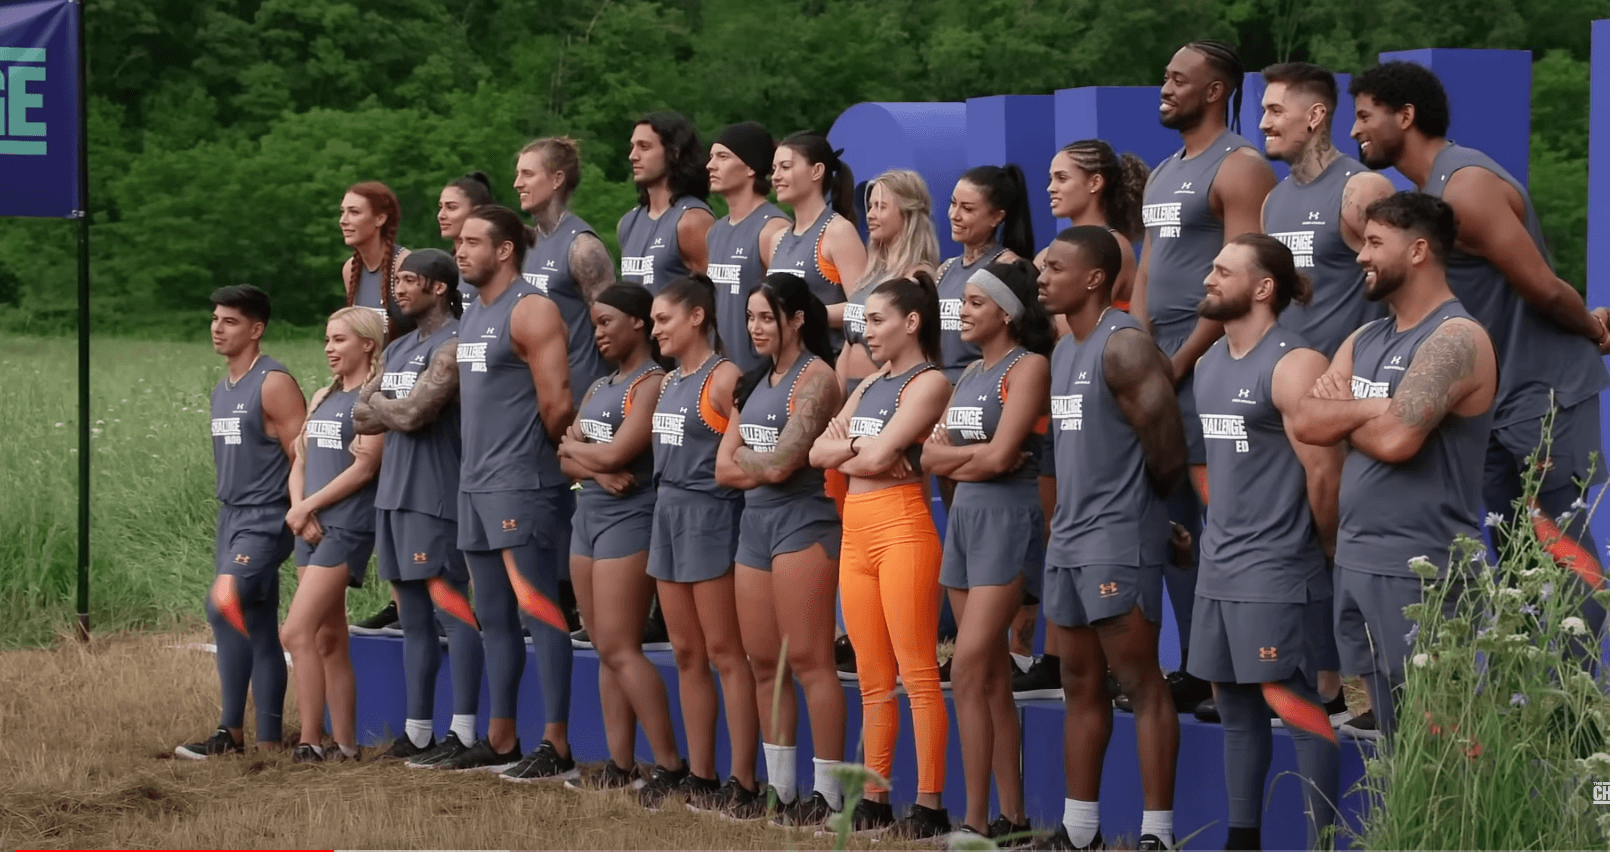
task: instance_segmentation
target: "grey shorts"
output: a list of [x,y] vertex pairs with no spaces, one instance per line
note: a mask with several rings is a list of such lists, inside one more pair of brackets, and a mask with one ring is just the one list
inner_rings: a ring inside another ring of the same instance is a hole
[[956,499],[948,514],[939,582],[942,586],[953,589],[1006,585],[1021,575],[1024,579],[1025,598],[1040,596],[1045,562],[1044,534],[1045,520],[1036,491],[1030,502],[1004,501],[997,505],[978,505],[980,501]]
[[320,543],[313,545],[298,536],[294,548],[295,562],[298,567],[312,566],[325,567],[345,566],[348,573],[348,587],[361,589],[371,555],[375,546],[375,533],[371,531],[362,531],[325,525]]
[[462,552],[457,545],[457,525],[455,521],[420,512],[377,509],[375,547],[378,560],[377,576],[386,581],[422,581],[441,576],[456,584],[468,583],[468,569]]
[[237,588],[242,602],[257,602],[272,594],[277,596],[279,567],[294,551],[294,537],[284,523],[284,517],[289,508],[288,504],[271,504],[263,506],[236,507],[220,505],[216,537],[216,573],[237,576]]
[[1141,567],[1112,565],[1094,565],[1077,568],[1067,568],[1046,564],[1041,597],[1042,609],[1049,620],[1064,628],[1087,627],[1098,621],[1126,614],[1138,604],[1146,621],[1161,623],[1163,587],[1161,566]]
[[1302,620],[1308,659],[1316,672],[1340,671],[1340,661],[1336,641],[1333,594],[1327,594],[1322,597],[1314,597],[1310,590],[1310,600],[1304,605]]
[[1300,671],[1311,686],[1317,682],[1317,670],[1310,661],[1304,618],[1306,604],[1220,601],[1197,596],[1194,603],[1189,641],[1190,653],[1187,668],[1190,674],[1211,682],[1249,684],[1282,682]]
[[[1339,567],[1336,573],[1334,603],[1336,643],[1340,658],[1342,673],[1348,675],[1366,675],[1381,671],[1391,680],[1401,680],[1406,660],[1412,652],[1408,639],[1413,623],[1403,612],[1405,606],[1423,601],[1422,580],[1416,577],[1378,575]],[[1459,594],[1449,594],[1445,600],[1445,615],[1451,616],[1457,608]]]
[[741,517],[736,555],[737,564],[765,571],[772,571],[772,561],[776,556],[802,551],[820,543],[828,557],[836,561],[840,554],[842,535],[840,520],[834,503],[823,495],[800,496],[787,504],[754,507],[745,505]]
[[570,527],[570,493],[567,485],[548,488],[503,492],[460,492],[458,500],[458,545],[461,550],[480,552],[497,551],[518,546],[534,540],[539,547],[556,549],[561,541],[559,534]]
[[650,546],[656,500],[653,489],[645,489],[617,498],[605,494],[597,495],[584,491],[573,516],[569,544],[569,554],[595,560],[620,559],[649,550]]
[[731,571],[737,546],[742,499],[722,499],[703,492],[691,491],[670,486],[661,486],[656,500],[647,573],[657,580],[685,583],[695,583],[715,579]]
[[[1602,455],[1599,402],[1597,396],[1556,412],[1551,431],[1550,466],[1544,473],[1540,493],[1572,485],[1574,480],[1587,480],[1591,470],[1593,483],[1606,481],[1606,466],[1601,460],[1595,468],[1593,457],[1596,452]],[[1496,427],[1491,434],[1484,469],[1484,494],[1490,501],[1502,495],[1509,500],[1521,496],[1522,472],[1526,469],[1527,457],[1539,448],[1542,437],[1542,418]],[[1497,506],[1489,505],[1486,510],[1510,516],[1514,510],[1507,504]]]

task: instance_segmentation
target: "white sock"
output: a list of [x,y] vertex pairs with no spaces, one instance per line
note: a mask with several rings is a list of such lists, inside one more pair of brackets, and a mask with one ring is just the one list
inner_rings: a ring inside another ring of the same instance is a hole
[[472,714],[456,715],[452,716],[451,729],[457,736],[461,743],[465,746],[472,746],[477,740],[475,729],[476,716]]
[[1063,824],[1073,845],[1080,848],[1089,846],[1099,830],[1100,824],[1099,802],[1089,802],[1068,798],[1065,802]]
[[405,734],[411,743],[417,748],[424,748],[432,739],[432,720],[405,719]]
[[796,747],[762,743],[764,751],[768,783],[776,791],[780,805],[792,803],[797,797],[797,778]]
[[359,756],[359,748],[356,746],[351,746],[343,744],[338,744],[339,749],[344,756],[348,758],[353,758]]
[[826,760],[812,757],[814,776],[813,787],[814,791],[823,795],[829,806],[835,811],[842,810],[844,802],[842,792],[839,787],[838,780],[834,771],[842,762],[835,760]]
[[1018,672],[1027,672],[1033,663],[1033,657],[1031,656],[1012,653],[1011,657]]
[[1141,829],[1141,835],[1151,834],[1159,838],[1167,848],[1173,848],[1174,842],[1172,823],[1173,814],[1171,810],[1143,810],[1143,817]]

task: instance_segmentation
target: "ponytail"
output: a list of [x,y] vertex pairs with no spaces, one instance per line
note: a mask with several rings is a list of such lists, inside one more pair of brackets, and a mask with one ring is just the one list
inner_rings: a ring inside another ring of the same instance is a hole
[[702,273],[691,273],[671,281],[659,292],[658,297],[663,297],[690,310],[698,308],[704,311],[704,322],[701,330],[705,332],[709,346],[715,353],[726,354],[717,323],[715,289],[713,281]]
[[811,165],[822,164],[825,168],[822,192],[834,212],[853,223],[858,220],[855,209],[855,186],[853,173],[848,164],[842,161],[843,149],[834,149],[826,137],[813,131],[801,131],[792,134],[779,143],[779,147],[788,147],[798,153]]
[[1064,146],[1059,153],[1067,155],[1074,165],[1088,175],[1102,177],[1103,187],[1099,199],[1104,220],[1108,227],[1122,234],[1133,242],[1139,242],[1144,236],[1142,210],[1145,187],[1150,171],[1145,161],[1132,152],[1119,156],[1107,142],[1099,139],[1083,139]]
[[[759,293],[765,298],[778,322],[780,338],[782,324],[797,313],[803,313],[803,322],[799,331],[802,358],[808,353],[816,356],[832,367],[836,362],[836,354],[830,345],[827,308],[811,290],[803,278],[786,272],[771,272],[748,295]],[[740,410],[754,390],[776,366],[774,356],[767,356],[762,362],[745,373],[735,388],[734,399],[735,404]]]
[[463,193],[468,200],[471,209],[481,206],[496,203],[496,199],[491,187],[490,179],[483,171],[473,171],[448,184]]
[[1020,167],[1013,162],[1002,167],[992,166],[980,166],[970,169],[962,175],[962,179],[979,188],[987,203],[1004,214],[999,233],[1000,244],[1020,257],[1033,258],[1035,249],[1026,179]]
[[903,315],[918,314],[921,320],[917,334],[919,347],[927,361],[936,364],[942,362],[939,300],[935,280],[928,272],[920,270],[908,277],[892,279],[877,285],[868,297],[879,296],[889,299],[895,308]]

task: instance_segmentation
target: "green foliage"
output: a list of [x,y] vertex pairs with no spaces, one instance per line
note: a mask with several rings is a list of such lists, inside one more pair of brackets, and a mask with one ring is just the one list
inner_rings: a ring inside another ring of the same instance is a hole
[[[825,131],[844,109],[858,102],[949,100],[1000,93],[1044,93],[1075,85],[1154,85],[1173,50],[1188,40],[1215,36],[1238,44],[1250,69],[1284,59],[1309,59],[1357,72],[1383,50],[1432,46],[1536,49],[1531,187],[1557,261],[1567,281],[1584,281],[1588,20],[1610,16],[1610,0],[1387,0],[1365,5],[1343,0],[788,0],[125,0],[97,0],[87,14],[95,322],[97,331],[183,337],[191,330],[176,318],[204,309],[211,288],[250,280],[274,292],[277,314],[299,325],[315,325],[340,302],[339,265],[347,255],[334,224],[343,187],[358,180],[383,179],[403,201],[402,244],[442,245],[433,217],[442,185],[472,168],[490,173],[502,201],[512,204],[513,151],[535,135],[567,134],[583,141],[584,179],[574,205],[614,250],[614,224],[634,201],[625,154],[631,125],[644,111],[672,107],[692,117],[708,136],[734,120],[759,119],[778,136],[807,127]],[[75,233],[60,222],[12,221],[0,233],[0,265],[18,284],[0,284],[0,332],[53,333],[74,327]]]

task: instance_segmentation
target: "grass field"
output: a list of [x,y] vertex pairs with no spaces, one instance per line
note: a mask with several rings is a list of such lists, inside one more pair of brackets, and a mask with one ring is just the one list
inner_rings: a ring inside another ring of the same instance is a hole
[[[91,626],[96,631],[137,627],[187,629],[203,624],[201,600],[213,574],[213,542],[216,508],[207,398],[224,365],[207,344],[97,338],[92,346],[92,501]],[[75,342],[66,338],[11,338],[0,341],[0,386],[6,395],[0,418],[0,582],[0,648],[37,646],[72,628],[75,581],[77,446]],[[328,378],[320,343],[310,340],[269,342],[265,350],[289,367],[307,394]],[[349,595],[349,607],[362,618],[379,605],[386,592],[371,586]],[[292,569],[287,562],[287,593]]]

